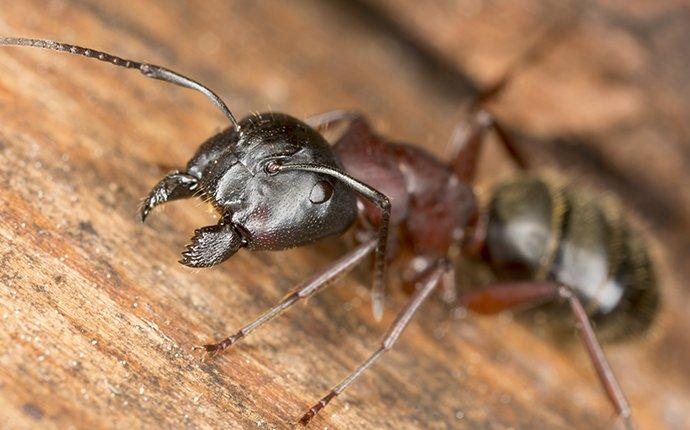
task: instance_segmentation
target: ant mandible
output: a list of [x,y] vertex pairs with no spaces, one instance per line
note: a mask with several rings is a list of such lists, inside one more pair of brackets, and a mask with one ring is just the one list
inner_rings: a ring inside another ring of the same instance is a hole
[[[379,320],[383,313],[387,263],[411,250],[415,260],[413,281],[416,289],[388,329],[376,351],[301,417],[300,422],[305,425],[394,345],[421,305],[440,285],[453,289],[454,269],[450,251],[460,249],[466,257],[479,257],[493,269],[500,281],[456,297],[461,304],[478,313],[492,314],[519,306],[549,302],[566,302],[576,320],[576,327],[610,402],[628,427],[632,427],[630,407],[596,337],[591,320],[611,338],[647,330],[660,301],[651,261],[642,240],[615,211],[610,211],[570,187],[557,186],[528,174],[495,188],[486,209],[481,209],[472,187],[484,134],[492,129],[518,168],[527,169],[528,163],[500,124],[481,107],[481,102],[500,91],[506,79],[483,93],[472,107],[470,121],[457,128],[451,140],[452,155],[447,163],[413,145],[392,142],[376,134],[362,115],[351,111],[334,111],[301,121],[282,113],[261,113],[238,121],[219,96],[201,84],[166,68],[124,59],[103,52],[48,40],[0,37],[0,45],[30,46],[72,53],[140,71],[143,75],[202,92],[230,119],[232,126],[203,142],[184,170],[171,172],[155,185],[140,207],[140,215],[143,222],[153,208],[165,202],[198,196],[212,204],[221,216],[218,224],[197,229],[179,262],[190,267],[209,267],[225,261],[241,248],[252,250],[283,250],[342,233],[354,226],[357,230],[358,246],[298,287],[293,293],[227,339],[201,347],[214,356],[297,302],[319,292],[374,252],[373,314]],[[318,131],[338,122],[348,126],[332,146]]]

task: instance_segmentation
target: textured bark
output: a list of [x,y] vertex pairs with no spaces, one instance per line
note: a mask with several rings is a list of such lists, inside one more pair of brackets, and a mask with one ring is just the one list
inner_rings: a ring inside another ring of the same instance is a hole
[[[193,229],[214,222],[205,207],[193,201],[171,203],[142,226],[135,215],[140,199],[165,172],[186,162],[198,144],[227,123],[202,96],[96,62],[46,51],[2,47],[0,51],[0,391],[0,425],[4,428],[111,428],[176,427],[285,428],[377,347],[378,338],[406,297],[393,291],[383,323],[375,323],[370,314],[367,270],[349,278],[258,330],[215,361],[203,362],[190,348],[230,333],[280,299],[291,287],[345,252],[349,244],[338,237],[313,246],[280,253],[239,253],[216,269],[192,270],[175,263]],[[676,280],[688,274],[690,215],[688,47],[690,11],[682,2],[539,2],[501,2],[437,1],[425,8],[412,1],[306,2],[166,2],[54,1],[25,0],[1,5],[0,35],[45,37],[79,44],[170,67],[205,83],[222,95],[238,115],[268,108],[302,117],[336,108],[358,108],[392,137],[415,142],[441,154],[462,105],[474,89],[495,79],[552,19],[566,17],[562,39],[535,64],[522,71],[491,107],[540,163],[562,167],[586,185],[616,193],[640,219],[661,257],[661,272],[667,299],[666,326],[655,339],[606,348],[641,428],[687,428],[690,424],[690,349],[686,338],[688,295]],[[549,342],[511,318],[456,318],[439,303],[428,303],[389,355],[313,421],[319,428],[610,428],[616,421],[579,344],[567,347]],[[504,171],[501,152],[490,148],[480,169],[487,184]]]

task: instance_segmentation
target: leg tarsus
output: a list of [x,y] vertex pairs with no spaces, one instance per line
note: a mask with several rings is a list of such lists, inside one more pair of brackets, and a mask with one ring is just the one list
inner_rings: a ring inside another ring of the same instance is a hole
[[206,359],[212,359],[231,346],[242,336],[238,337],[234,335],[225,339],[220,342],[213,344],[207,344],[200,346],[195,346],[191,349],[194,351],[199,351],[204,350],[204,355],[203,360],[206,361]]
[[142,202],[139,209],[139,213],[142,223],[154,207],[160,204],[173,200],[192,197],[197,189],[198,183],[198,178],[183,172],[175,171],[170,173],[157,183],[151,190],[146,198]]
[[331,391],[313,406],[301,417],[299,421],[301,425],[306,426],[330,401],[338,395],[333,391]]

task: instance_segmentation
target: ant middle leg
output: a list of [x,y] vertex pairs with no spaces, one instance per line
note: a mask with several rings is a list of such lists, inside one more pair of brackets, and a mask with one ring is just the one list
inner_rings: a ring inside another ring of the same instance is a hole
[[329,393],[307,411],[300,420],[301,424],[306,426],[328,403],[345,390],[349,386],[366,370],[372,365],[386,352],[391,349],[409,323],[411,319],[420,307],[436,288],[445,274],[451,269],[448,261],[440,258],[419,281],[419,287],[403,309],[399,313],[385,334],[378,349],[358,367],[337,385],[332,388]]
[[362,244],[302,284],[280,302],[265,312],[253,321],[243,327],[234,334],[215,344],[208,344],[201,347],[195,347],[195,349],[203,349],[212,356],[214,356],[228,348],[241,339],[260,326],[269,321],[299,301],[315,294],[325,288],[331,285],[340,277],[347,273],[374,250],[376,246],[376,240],[371,240]]

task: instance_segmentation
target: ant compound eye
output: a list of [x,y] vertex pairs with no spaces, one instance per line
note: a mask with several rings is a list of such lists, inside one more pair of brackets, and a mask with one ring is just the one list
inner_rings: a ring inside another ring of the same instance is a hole
[[333,193],[333,186],[327,181],[323,180],[316,183],[312,189],[309,197],[310,201],[314,204],[320,204],[328,201],[331,197]]

